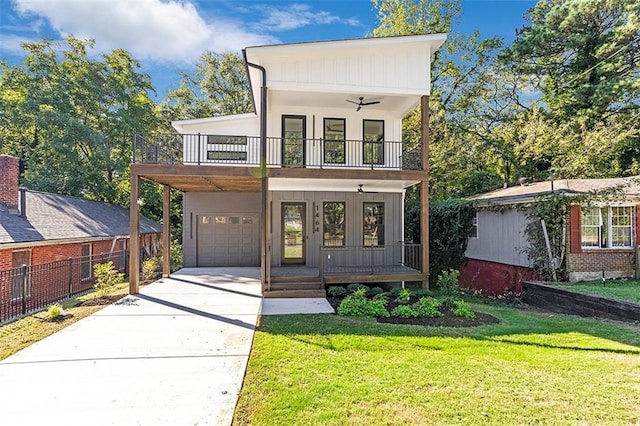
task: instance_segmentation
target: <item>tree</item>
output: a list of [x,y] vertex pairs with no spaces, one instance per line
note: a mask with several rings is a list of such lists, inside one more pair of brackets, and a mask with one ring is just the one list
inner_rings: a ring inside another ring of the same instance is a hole
[[540,0],[529,13],[530,24],[521,28],[513,45],[503,53],[502,59],[521,73],[540,77],[539,86],[544,95],[544,100],[558,121],[581,119],[590,129],[610,116],[621,113],[637,113],[640,108],[640,3],[636,0]]
[[183,71],[179,88],[171,90],[162,104],[163,115],[171,120],[188,119],[245,113],[253,111],[244,61],[237,54],[226,52],[221,54],[210,52],[204,52],[192,75]]
[[125,50],[117,49],[96,59],[91,59],[89,53],[93,46],[93,41],[67,37],[63,46],[47,40],[23,44],[26,54],[23,64],[16,66],[2,64],[0,80],[0,137],[3,141],[2,152],[18,156],[24,164],[23,183],[34,189],[113,202],[121,199],[122,180],[128,180],[131,154],[131,135],[136,131],[154,128],[157,124],[153,103],[147,93],[153,89],[148,75],[138,72],[139,64]]

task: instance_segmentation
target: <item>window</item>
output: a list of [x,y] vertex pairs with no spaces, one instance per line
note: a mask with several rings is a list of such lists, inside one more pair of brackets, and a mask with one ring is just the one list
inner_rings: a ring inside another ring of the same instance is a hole
[[81,280],[83,281],[88,280],[92,278],[92,272],[91,249],[91,244],[90,243],[86,244],[82,244],[81,249]]
[[218,144],[241,145],[247,145],[247,136],[234,136],[212,135],[207,135],[207,142],[210,144]]
[[376,164],[380,165],[384,164],[384,120],[363,120],[363,134],[364,138],[363,147],[363,154],[364,164]]
[[324,118],[324,162],[332,164],[345,164],[345,119],[333,118]]
[[384,235],[384,203],[376,202],[366,202],[362,205],[364,206],[363,223],[363,246],[380,246],[385,244]]
[[478,212],[476,211],[473,216],[472,221],[471,229],[469,237],[472,238],[478,238]]
[[345,247],[345,202],[325,202],[323,205],[323,245],[333,247]]
[[247,151],[222,151],[218,150],[216,151],[207,151],[207,160],[232,161],[247,161]]
[[215,224],[226,224],[227,222],[227,218],[224,216],[216,216],[215,219]]
[[14,299],[22,298],[23,294],[23,284],[26,284],[26,291],[25,295],[26,297],[30,296],[30,272],[29,268],[23,270],[21,266],[29,266],[31,262],[31,254],[30,250],[18,250],[13,252],[12,253],[12,268],[13,272],[12,277],[12,286],[11,297]]
[[632,247],[632,207],[628,206],[614,206],[612,207],[586,207],[581,209],[581,244],[583,248],[628,248]]

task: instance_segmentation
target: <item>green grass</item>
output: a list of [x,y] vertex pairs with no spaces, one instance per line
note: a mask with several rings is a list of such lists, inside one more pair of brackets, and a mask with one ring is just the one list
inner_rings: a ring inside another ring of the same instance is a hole
[[638,424],[640,416],[640,326],[609,321],[598,321],[496,305],[474,304],[474,309],[491,314],[501,319],[501,324],[471,328],[434,328],[380,324],[371,319],[360,319],[330,315],[302,315],[263,317],[256,334],[247,372],[234,419],[236,425],[298,425],[517,424]]
[[582,282],[571,284],[566,287],[568,290],[577,291],[584,293],[602,296],[619,300],[640,303],[640,282],[637,281],[612,280],[614,281],[605,281],[604,286],[602,281]]
[[[90,306],[76,306],[81,302],[88,300],[95,299],[100,296],[94,291],[85,295],[59,302],[69,316],[60,321],[49,321],[47,310],[42,311],[7,324],[0,327],[0,360],[4,359],[24,348],[56,332],[105,307],[108,301]],[[113,297],[128,295],[128,283],[121,283],[114,286],[107,291],[107,295]]]

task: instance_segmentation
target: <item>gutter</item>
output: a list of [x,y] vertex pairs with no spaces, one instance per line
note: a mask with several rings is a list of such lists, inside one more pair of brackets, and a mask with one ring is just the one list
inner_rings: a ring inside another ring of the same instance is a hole
[[[269,232],[267,220],[268,187],[266,158],[267,132],[267,74],[266,70],[263,66],[249,62],[246,53],[246,48],[241,51],[247,67],[247,73],[250,81],[249,67],[259,70],[262,75],[261,87],[260,120],[260,157],[261,191],[261,254],[261,272],[263,289],[266,284],[267,290],[270,290],[270,273],[269,268],[270,260],[268,257],[269,249]],[[254,102],[254,111],[255,109],[255,99],[253,99],[253,90],[251,90],[252,98]]]

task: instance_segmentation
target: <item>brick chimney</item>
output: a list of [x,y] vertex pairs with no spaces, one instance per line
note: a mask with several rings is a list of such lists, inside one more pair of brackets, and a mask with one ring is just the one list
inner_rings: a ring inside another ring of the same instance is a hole
[[0,209],[6,209],[17,214],[19,203],[19,189],[18,185],[19,181],[19,161],[16,157],[5,155],[0,155]]

